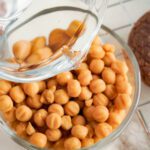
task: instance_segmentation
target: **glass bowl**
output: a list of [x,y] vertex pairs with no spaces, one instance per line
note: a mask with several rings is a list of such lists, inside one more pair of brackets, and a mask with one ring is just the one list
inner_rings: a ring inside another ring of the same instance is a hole
[[[129,68],[129,72],[128,74],[129,80],[133,88],[132,97],[132,105],[129,110],[127,115],[119,127],[107,137],[97,143],[91,147],[82,149],[85,150],[95,150],[103,148],[121,135],[125,129],[128,125],[132,118],[138,105],[141,87],[141,83],[139,67],[134,55],[133,54],[129,47],[126,45],[124,41],[122,41],[120,37],[110,29],[107,27],[103,25],[99,33],[100,37],[101,37],[102,41],[111,43],[115,45],[116,47],[116,57],[120,59],[125,60]],[[0,120],[0,124],[3,130],[17,143],[23,147],[27,149],[34,150],[40,150],[40,149],[36,147],[32,145],[23,139],[16,135],[16,133],[9,128],[2,115],[1,114]],[[47,150],[45,149],[41,149],[42,150]]]
[[[44,3],[39,0],[33,0],[31,5],[17,21],[15,20],[8,25],[5,30],[5,34],[0,39],[0,77],[10,81],[23,83],[26,82],[32,82],[46,79],[64,71],[74,69],[82,59],[86,55],[91,43],[98,31],[101,25],[107,5],[107,0],[51,0],[45,0]],[[15,57],[12,52],[12,48],[14,43],[19,40],[28,40],[32,41],[35,37],[44,36],[48,40],[49,34],[53,30],[57,28],[66,30],[68,26],[73,20],[78,20],[84,23],[87,28],[81,36],[77,36],[76,33],[72,35],[68,37],[69,41],[65,44],[69,47],[69,49],[71,54],[79,53],[72,58],[62,51],[65,49],[62,45],[52,56],[44,60],[39,63],[30,65],[26,64],[20,66],[20,64],[16,63],[12,63],[8,60]],[[69,46],[68,45],[75,40],[74,45]]]

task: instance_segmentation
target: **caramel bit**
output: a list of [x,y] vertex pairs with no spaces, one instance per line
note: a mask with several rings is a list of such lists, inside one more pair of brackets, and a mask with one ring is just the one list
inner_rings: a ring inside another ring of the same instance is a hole
[[66,33],[66,31],[61,29],[57,29],[53,30],[50,34],[49,39],[49,43],[50,47],[54,50],[52,51],[55,51],[59,49],[64,45],[67,45],[68,41],[69,43],[70,38]]
[[24,105],[20,106],[16,109],[16,116],[17,120],[22,122],[26,122],[30,120],[32,116],[32,110],[28,107]]
[[13,107],[13,102],[11,98],[12,97],[10,97],[7,95],[4,95],[0,96],[0,111],[5,112],[6,112],[10,111]]
[[48,115],[46,119],[46,123],[48,127],[48,128],[53,129],[59,129],[62,123],[61,117],[56,113],[52,113]]
[[69,115],[67,116],[68,115],[62,117],[62,128],[65,130],[70,130],[72,127],[73,126],[72,123],[71,117]]
[[76,36],[77,37],[81,35],[85,30],[85,24],[82,22],[78,20],[75,20],[71,22],[67,30],[66,31],[67,34],[71,37]]
[[31,51],[31,42],[27,41],[19,41],[15,43],[13,47],[13,52],[17,62],[20,63],[21,63],[30,55]]
[[88,128],[82,125],[76,125],[72,128],[71,132],[72,136],[76,137],[80,139],[85,139],[88,133]]
[[81,143],[79,139],[75,137],[71,137],[67,139],[66,139],[64,143],[64,145],[65,149],[70,150],[77,150],[81,148]]
[[31,135],[35,133],[35,130],[32,124],[29,122],[26,129],[26,133],[29,135]]
[[34,145],[35,145],[40,148],[44,148],[46,146],[47,142],[47,138],[45,134],[39,132],[35,132],[29,139],[29,142]]
[[35,38],[32,42],[32,47],[31,51],[33,52],[37,51],[37,50],[45,47],[46,45],[46,39],[43,35],[43,37],[39,37]]
[[112,131],[112,127],[107,123],[101,123],[97,125],[95,129],[95,132],[96,136],[100,138],[103,137],[103,138],[109,135]]
[[0,96],[3,95],[8,94],[8,93],[10,90],[12,86],[12,84],[8,81],[7,81],[0,79]]

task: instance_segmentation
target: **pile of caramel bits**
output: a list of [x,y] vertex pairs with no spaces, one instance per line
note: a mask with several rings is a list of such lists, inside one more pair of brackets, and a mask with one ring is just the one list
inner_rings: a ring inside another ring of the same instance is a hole
[[[75,70],[61,73],[54,77],[43,81],[31,83],[17,84],[19,83],[12,83],[8,81],[0,80],[0,110],[3,112],[5,119],[11,127],[15,130],[18,135],[27,140],[32,144],[40,148],[52,148],[55,150],[78,150],[84,147],[90,147],[110,134],[119,126],[125,117],[132,103],[131,97],[132,89],[131,85],[128,80],[127,74],[128,72],[128,68],[125,62],[118,60],[115,56],[115,47],[110,44],[101,44],[99,37],[96,37],[93,42],[86,60]],[[39,55],[31,56],[27,59],[31,61],[35,59]],[[32,49],[34,54],[40,54],[36,52],[36,47]],[[15,45],[16,52],[20,50],[19,46]],[[29,48],[31,44],[27,43],[24,47]],[[41,39],[41,46],[45,38]],[[26,55],[22,55],[23,60]],[[50,55],[50,51],[48,48],[48,50]]]
[[36,38],[31,41],[24,40],[20,40],[15,43],[14,44],[12,50],[14,55],[14,59],[9,59],[12,61],[10,62],[15,62],[20,64],[29,65],[33,65],[38,64],[44,61],[49,59],[54,53],[62,47],[62,46],[67,45],[70,47],[74,44],[77,38],[82,34],[85,29],[85,25],[81,21],[75,20],[73,21],[72,21],[66,30],[60,29],[56,29],[51,32],[48,39],[48,45],[46,41],[47,41],[46,37],[43,36],[39,37]]

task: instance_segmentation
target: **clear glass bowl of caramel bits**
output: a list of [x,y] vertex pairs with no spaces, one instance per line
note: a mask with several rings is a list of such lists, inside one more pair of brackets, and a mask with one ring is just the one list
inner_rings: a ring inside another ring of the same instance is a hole
[[[121,134],[131,119],[138,103],[140,91],[140,76],[138,66],[133,54],[123,41],[113,32],[103,25],[101,30],[93,41],[87,55],[75,70],[66,71],[46,80],[29,83],[15,83],[0,79],[0,111],[2,112],[1,119],[1,126],[14,140],[25,148],[34,149],[39,149],[66,150],[95,149],[100,148],[111,142]],[[29,63],[38,62],[53,54],[53,50],[45,46],[46,38],[42,36],[43,37],[36,37],[31,41],[25,41],[21,40],[14,43],[13,50],[14,54],[18,61],[23,63],[25,61]],[[49,39],[51,44],[50,46],[57,49],[66,39],[61,28],[50,33]],[[70,24],[68,31],[67,29],[68,35],[75,31],[74,27],[81,22],[74,20]],[[31,43],[33,44],[31,50]]]
[[[100,149],[118,137],[129,123],[135,111],[139,100],[140,90],[140,75],[138,65],[132,52],[128,47],[115,33],[105,26],[99,29],[100,25],[94,17],[94,19],[89,16],[84,20],[85,14],[89,13],[87,10],[75,7],[70,6],[56,7],[42,11],[29,19],[15,27],[11,26],[7,36],[12,48],[13,57],[7,60],[12,63],[12,70],[4,66],[1,76],[4,76],[11,81],[0,79],[0,109],[1,115],[0,120],[0,124],[4,131],[15,141],[22,146],[27,149],[35,150],[39,149],[46,150],[63,150]],[[57,10],[62,11],[57,14],[61,19],[56,18],[54,14]],[[64,19],[68,16],[72,16],[69,21]],[[73,18],[73,13],[78,10],[78,12]],[[47,20],[50,16],[53,20]],[[103,16],[103,12],[98,12]],[[96,31],[100,30],[96,36]],[[94,14],[90,13],[93,18]],[[65,11],[65,15],[61,12]]]

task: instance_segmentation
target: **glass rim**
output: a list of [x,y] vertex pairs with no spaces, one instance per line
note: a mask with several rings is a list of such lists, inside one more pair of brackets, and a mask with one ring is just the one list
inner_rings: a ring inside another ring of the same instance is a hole
[[[123,121],[119,126],[119,127],[114,130],[111,134],[93,145],[94,146],[83,148],[81,148],[81,150],[85,150],[95,148],[93,147],[98,147],[100,148],[105,146],[114,140],[119,136],[121,135],[121,134],[129,124],[135,112],[139,102],[141,89],[141,78],[139,66],[135,57],[132,51],[126,43],[113,31],[104,25],[103,24],[101,28],[115,38],[125,49],[127,53],[130,60],[131,61],[134,68],[135,86],[135,91],[133,99],[133,102],[129,110],[127,115]],[[27,141],[20,137],[11,129],[10,128],[4,120],[1,114],[0,122],[1,126],[7,134],[8,135],[17,143],[23,147],[28,149],[35,150],[47,150],[47,148],[42,148],[42,149],[35,146],[31,144]]]

